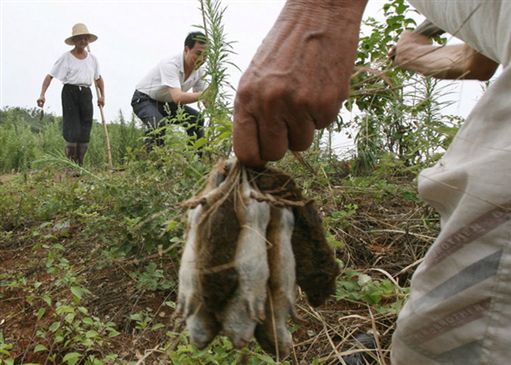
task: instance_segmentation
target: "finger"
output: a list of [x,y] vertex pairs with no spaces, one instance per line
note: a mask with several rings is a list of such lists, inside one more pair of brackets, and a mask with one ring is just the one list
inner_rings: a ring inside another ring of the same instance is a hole
[[287,126],[288,148],[293,151],[304,151],[311,145],[314,137],[314,132],[316,128],[314,120],[308,110],[310,107],[309,101],[295,101],[290,102],[288,101],[285,106],[286,107],[284,120]]
[[[326,127],[336,120],[338,114],[345,97],[343,91],[344,85],[325,85],[320,95],[314,98],[303,92],[298,92],[293,101],[292,99],[289,105],[295,105],[294,109],[288,113],[297,117],[289,120],[290,128],[296,129],[306,128],[302,133],[310,138],[310,122],[314,125],[316,129],[321,129]],[[300,122],[295,126],[292,124],[293,120]]]
[[282,158],[288,150],[288,127],[284,120],[277,115],[269,115],[267,114],[262,116],[259,122],[259,138],[260,154],[262,159],[270,161],[276,161]]
[[321,129],[326,127],[336,120],[345,97],[339,87],[334,86],[332,87],[326,86],[323,90],[320,98],[313,101],[308,101],[304,108],[307,113],[307,119],[313,122],[316,129]]
[[260,112],[256,117],[258,126],[259,144],[261,157],[266,160],[273,161],[281,159],[285,154],[289,148],[288,133],[288,125],[285,120],[293,118],[293,111],[284,103],[282,99],[274,98],[270,98],[271,102],[267,103],[261,103],[262,107],[259,108]]
[[292,124],[288,121],[288,131],[289,149],[293,151],[303,151],[307,149],[312,143],[314,137],[315,125],[310,117],[305,117],[299,124],[295,122]]
[[250,167],[264,167],[266,161],[261,158],[258,139],[258,130],[255,119],[250,115],[240,106],[236,103],[234,111],[233,138],[233,146],[234,152],[240,162]]

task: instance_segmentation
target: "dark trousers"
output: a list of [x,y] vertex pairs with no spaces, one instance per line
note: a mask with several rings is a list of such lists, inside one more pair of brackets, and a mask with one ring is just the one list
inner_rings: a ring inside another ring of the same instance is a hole
[[[176,117],[179,105],[171,102],[167,103],[156,101],[140,91],[136,90],[133,96],[131,103],[134,113],[144,124],[150,133],[156,129],[165,126],[170,118]],[[187,134],[191,137],[194,136],[198,139],[204,136],[204,127],[203,129],[204,120],[201,114],[197,110],[185,105],[180,105],[184,112],[185,121],[181,122],[186,129]],[[163,133],[154,136],[157,144],[162,144]]]
[[93,117],[93,113],[92,94],[91,89],[87,87],[65,84],[63,87],[61,95],[63,111],[63,136],[66,141],[70,143],[89,143]]

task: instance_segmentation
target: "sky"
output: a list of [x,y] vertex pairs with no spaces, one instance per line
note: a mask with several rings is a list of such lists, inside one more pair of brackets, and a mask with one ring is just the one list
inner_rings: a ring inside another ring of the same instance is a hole
[[[73,48],[64,44],[64,39],[70,36],[73,23],[84,22],[90,31],[98,36],[98,40],[90,45],[92,53],[97,56],[105,83],[106,104],[104,110],[107,121],[116,120],[121,109],[127,119],[132,113],[130,102],[136,83],[155,65],[163,58],[182,51],[184,39],[189,32],[197,30],[196,25],[203,24],[198,0],[153,0],[139,1],[119,0],[89,1],[67,0],[0,0],[0,108],[11,107],[35,107],[43,79],[55,61],[65,52]],[[246,69],[260,44],[277,17],[284,4],[285,0],[222,0],[222,6],[226,8],[223,22],[228,40],[233,41],[235,54],[230,58],[242,71]],[[476,82],[464,82],[453,86],[453,98],[458,101],[450,108],[449,113],[458,114],[465,117],[481,93],[481,86]],[[46,94],[45,112],[61,115],[61,104],[60,100],[61,82],[54,79]],[[383,0],[370,0],[363,18],[371,16],[381,20]],[[230,71],[230,81],[236,87],[242,73],[233,67]],[[95,109],[95,118],[99,119],[99,111]]]
[[[71,35],[71,27],[78,22],[85,22],[90,32],[98,35],[98,40],[90,44],[91,52],[97,56],[105,83],[106,104],[104,109],[107,121],[116,118],[120,109],[127,115],[131,114],[130,100],[138,81],[163,58],[183,51],[183,41],[189,32],[197,30],[195,26],[202,23],[198,0],[164,1],[107,1],[52,1],[0,0],[1,32],[0,36],[1,58],[1,72],[0,107],[11,106],[33,107],[39,95],[43,79],[55,61],[65,52],[73,48],[64,44],[64,39]],[[280,0],[232,1],[227,0],[221,3],[228,7],[225,13],[225,29],[229,40],[236,41],[235,48],[236,55],[231,60],[244,70],[263,38],[272,25],[284,3]],[[60,93],[61,89],[60,81],[54,79],[46,94],[45,111],[61,115]],[[232,82],[236,84],[241,74],[233,69]]]

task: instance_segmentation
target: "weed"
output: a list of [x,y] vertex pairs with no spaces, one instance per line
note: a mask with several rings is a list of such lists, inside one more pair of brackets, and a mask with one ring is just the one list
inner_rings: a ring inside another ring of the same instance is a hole
[[[11,356],[10,351],[13,347],[13,345],[7,342],[4,337],[2,330],[0,330],[0,365],[3,361],[6,365],[12,365],[14,364],[14,360]],[[1,322],[0,325],[2,324]]]
[[394,282],[387,278],[383,279],[374,279],[369,275],[353,270],[346,270],[337,282],[336,298],[339,300],[345,300],[364,303],[373,307],[380,313],[388,313],[397,314],[401,308],[406,297],[407,290],[400,287]]
[[158,290],[165,290],[176,287],[176,284],[172,281],[168,280],[166,275],[164,273],[163,269],[159,268],[156,263],[152,262],[147,264],[144,271],[135,274],[137,281],[136,285],[138,289],[144,289],[153,291]]

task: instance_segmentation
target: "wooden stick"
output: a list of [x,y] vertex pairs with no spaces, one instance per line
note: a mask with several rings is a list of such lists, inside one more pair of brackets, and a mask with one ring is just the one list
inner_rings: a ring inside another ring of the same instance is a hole
[[[105,119],[103,110],[103,106],[98,104],[99,109],[104,132],[105,141],[107,148],[107,154],[109,169],[113,170],[112,154],[111,150],[111,146],[110,142],[109,135]],[[100,91],[94,79],[95,91],[96,89],[96,94],[98,101],[101,96],[102,96]],[[89,53],[91,53],[90,48],[91,47],[87,46],[87,49]]]

